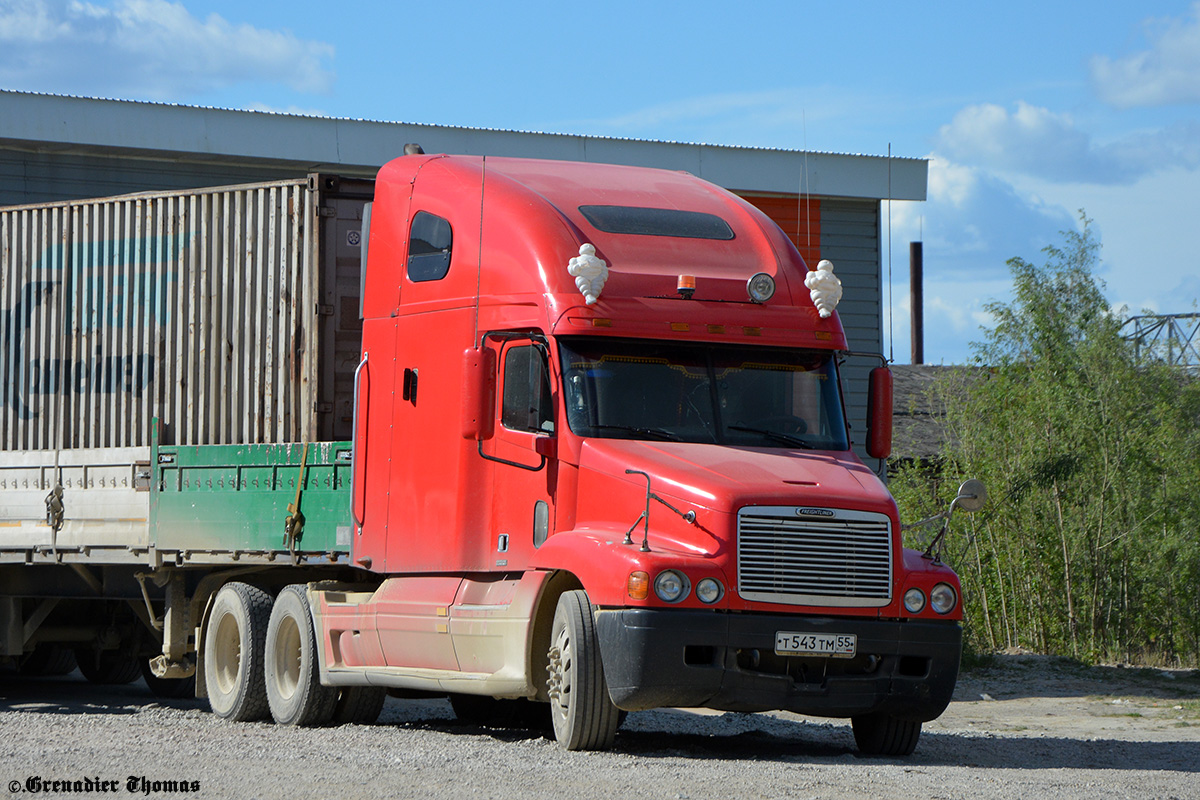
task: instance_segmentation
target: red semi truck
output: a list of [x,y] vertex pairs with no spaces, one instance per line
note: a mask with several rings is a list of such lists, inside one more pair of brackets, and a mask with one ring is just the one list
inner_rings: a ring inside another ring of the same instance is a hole
[[[387,163],[345,241],[361,246],[361,346],[352,378],[347,368],[333,405],[352,409],[340,440],[337,429],[310,418],[312,386],[298,396],[293,425],[224,437],[162,417],[186,416],[191,405],[167,403],[110,417],[130,436],[147,429],[147,443],[133,442],[129,453],[96,445],[82,458],[69,442],[0,454],[0,657],[37,666],[71,648],[93,680],[130,679],[137,661],[152,687],[207,695],[217,715],[305,724],[374,719],[387,691],[448,694],[460,715],[482,717],[505,708],[549,712],[558,741],[570,750],[608,748],[624,711],[684,706],[738,711],[786,710],[851,720],[859,749],[874,754],[909,754],[923,723],[948,705],[960,662],[961,589],[956,574],[927,552],[902,547],[897,506],[880,480],[853,453],[838,369],[848,354],[835,306],[841,290],[827,263],[812,271],[773,221],[738,197],[685,173],[598,164],[415,154]],[[64,465],[111,459],[146,515],[107,508],[80,512],[96,482],[69,485]],[[187,396],[177,373],[204,374],[217,335],[154,374],[133,357],[105,363],[146,395],[157,380]],[[891,375],[882,367],[872,373],[867,451],[886,458],[891,432]],[[37,416],[32,387],[52,398],[51,360],[31,361],[9,399],[19,425]],[[305,361],[335,350],[308,338],[303,306],[289,326],[274,327]],[[39,321],[10,312],[8,340],[36,338]],[[46,494],[45,518],[6,498]],[[51,287],[12,296],[36,308]],[[223,279],[203,283],[216,293],[240,294]],[[186,243],[166,260],[187,267]],[[223,253],[254,250],[240,239]]]

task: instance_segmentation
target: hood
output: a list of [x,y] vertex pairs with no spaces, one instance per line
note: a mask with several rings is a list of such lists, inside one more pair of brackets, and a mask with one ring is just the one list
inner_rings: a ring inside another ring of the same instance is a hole
[[642,476],[625,474],[627,469],[649,473],[654,493],[717,512],[734,513],[744,505],[804,505],[872,511],[896,517],[895,504],[883,483],[851,452],[815,451],[796,449],[737,447],[708,444],[599,439],[586,439],[580,451],[580,472],[592,472],[626,481],[644,490],[645,480]]

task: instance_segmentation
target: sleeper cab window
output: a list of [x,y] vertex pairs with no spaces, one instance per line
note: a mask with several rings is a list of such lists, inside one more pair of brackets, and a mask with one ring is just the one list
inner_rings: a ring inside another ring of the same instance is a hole
[[448,220],[420,210],[414,215],[410,230],[407,271],[409,280],[417,282],[442,280],[447,274],[450,266],[452,246],[452,231]]
[[506,349],[503,383],[502,421],[505,427],[512,430],[546,434],[553,433],[552,399],[546,357],[534,346],[514,346]]

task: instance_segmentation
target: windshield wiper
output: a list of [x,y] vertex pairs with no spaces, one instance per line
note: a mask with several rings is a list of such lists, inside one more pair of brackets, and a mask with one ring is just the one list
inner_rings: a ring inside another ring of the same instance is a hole
[[730,425],[726,428],[733,430],[757,433],[767,438],[781,443],[794,445],[803,449],[816,449],[814,445],[809,442],[794,436],[784,433],[767,429],[737,425]]
[[662,440],[673,441],[681,441],[678,435],[666,430],[658,428],[649,428],[625,425],[598,424],[587,426],[594,430],[619,430],[657,438]]

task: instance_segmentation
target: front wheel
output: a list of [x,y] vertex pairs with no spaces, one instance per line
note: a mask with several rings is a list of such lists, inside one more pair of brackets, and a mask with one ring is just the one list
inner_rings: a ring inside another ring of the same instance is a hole
[[920,736],[922,723],[898,719],[884,713],[875,713],[851,717],[854,738],[859,750],[866,755],[897,756],[907,756],[913,752]]
[[604,676],[591,606],[586,593],[582,589],[564,593],[559,599],[551,630],[551,647],[548,653],[548,686],[553,727],[557,741],[568,750],[601,750],[611,747],[619,722],[619,712],[610,698]]
[[292,585],[285,588],[276,598],[267,629],[264,664],[266,691],[272,717],[280,725],[309,726],[327,723],[332,719],[339,694],[338,688],[324,686],[320,683],[314,624],[304,585]]

